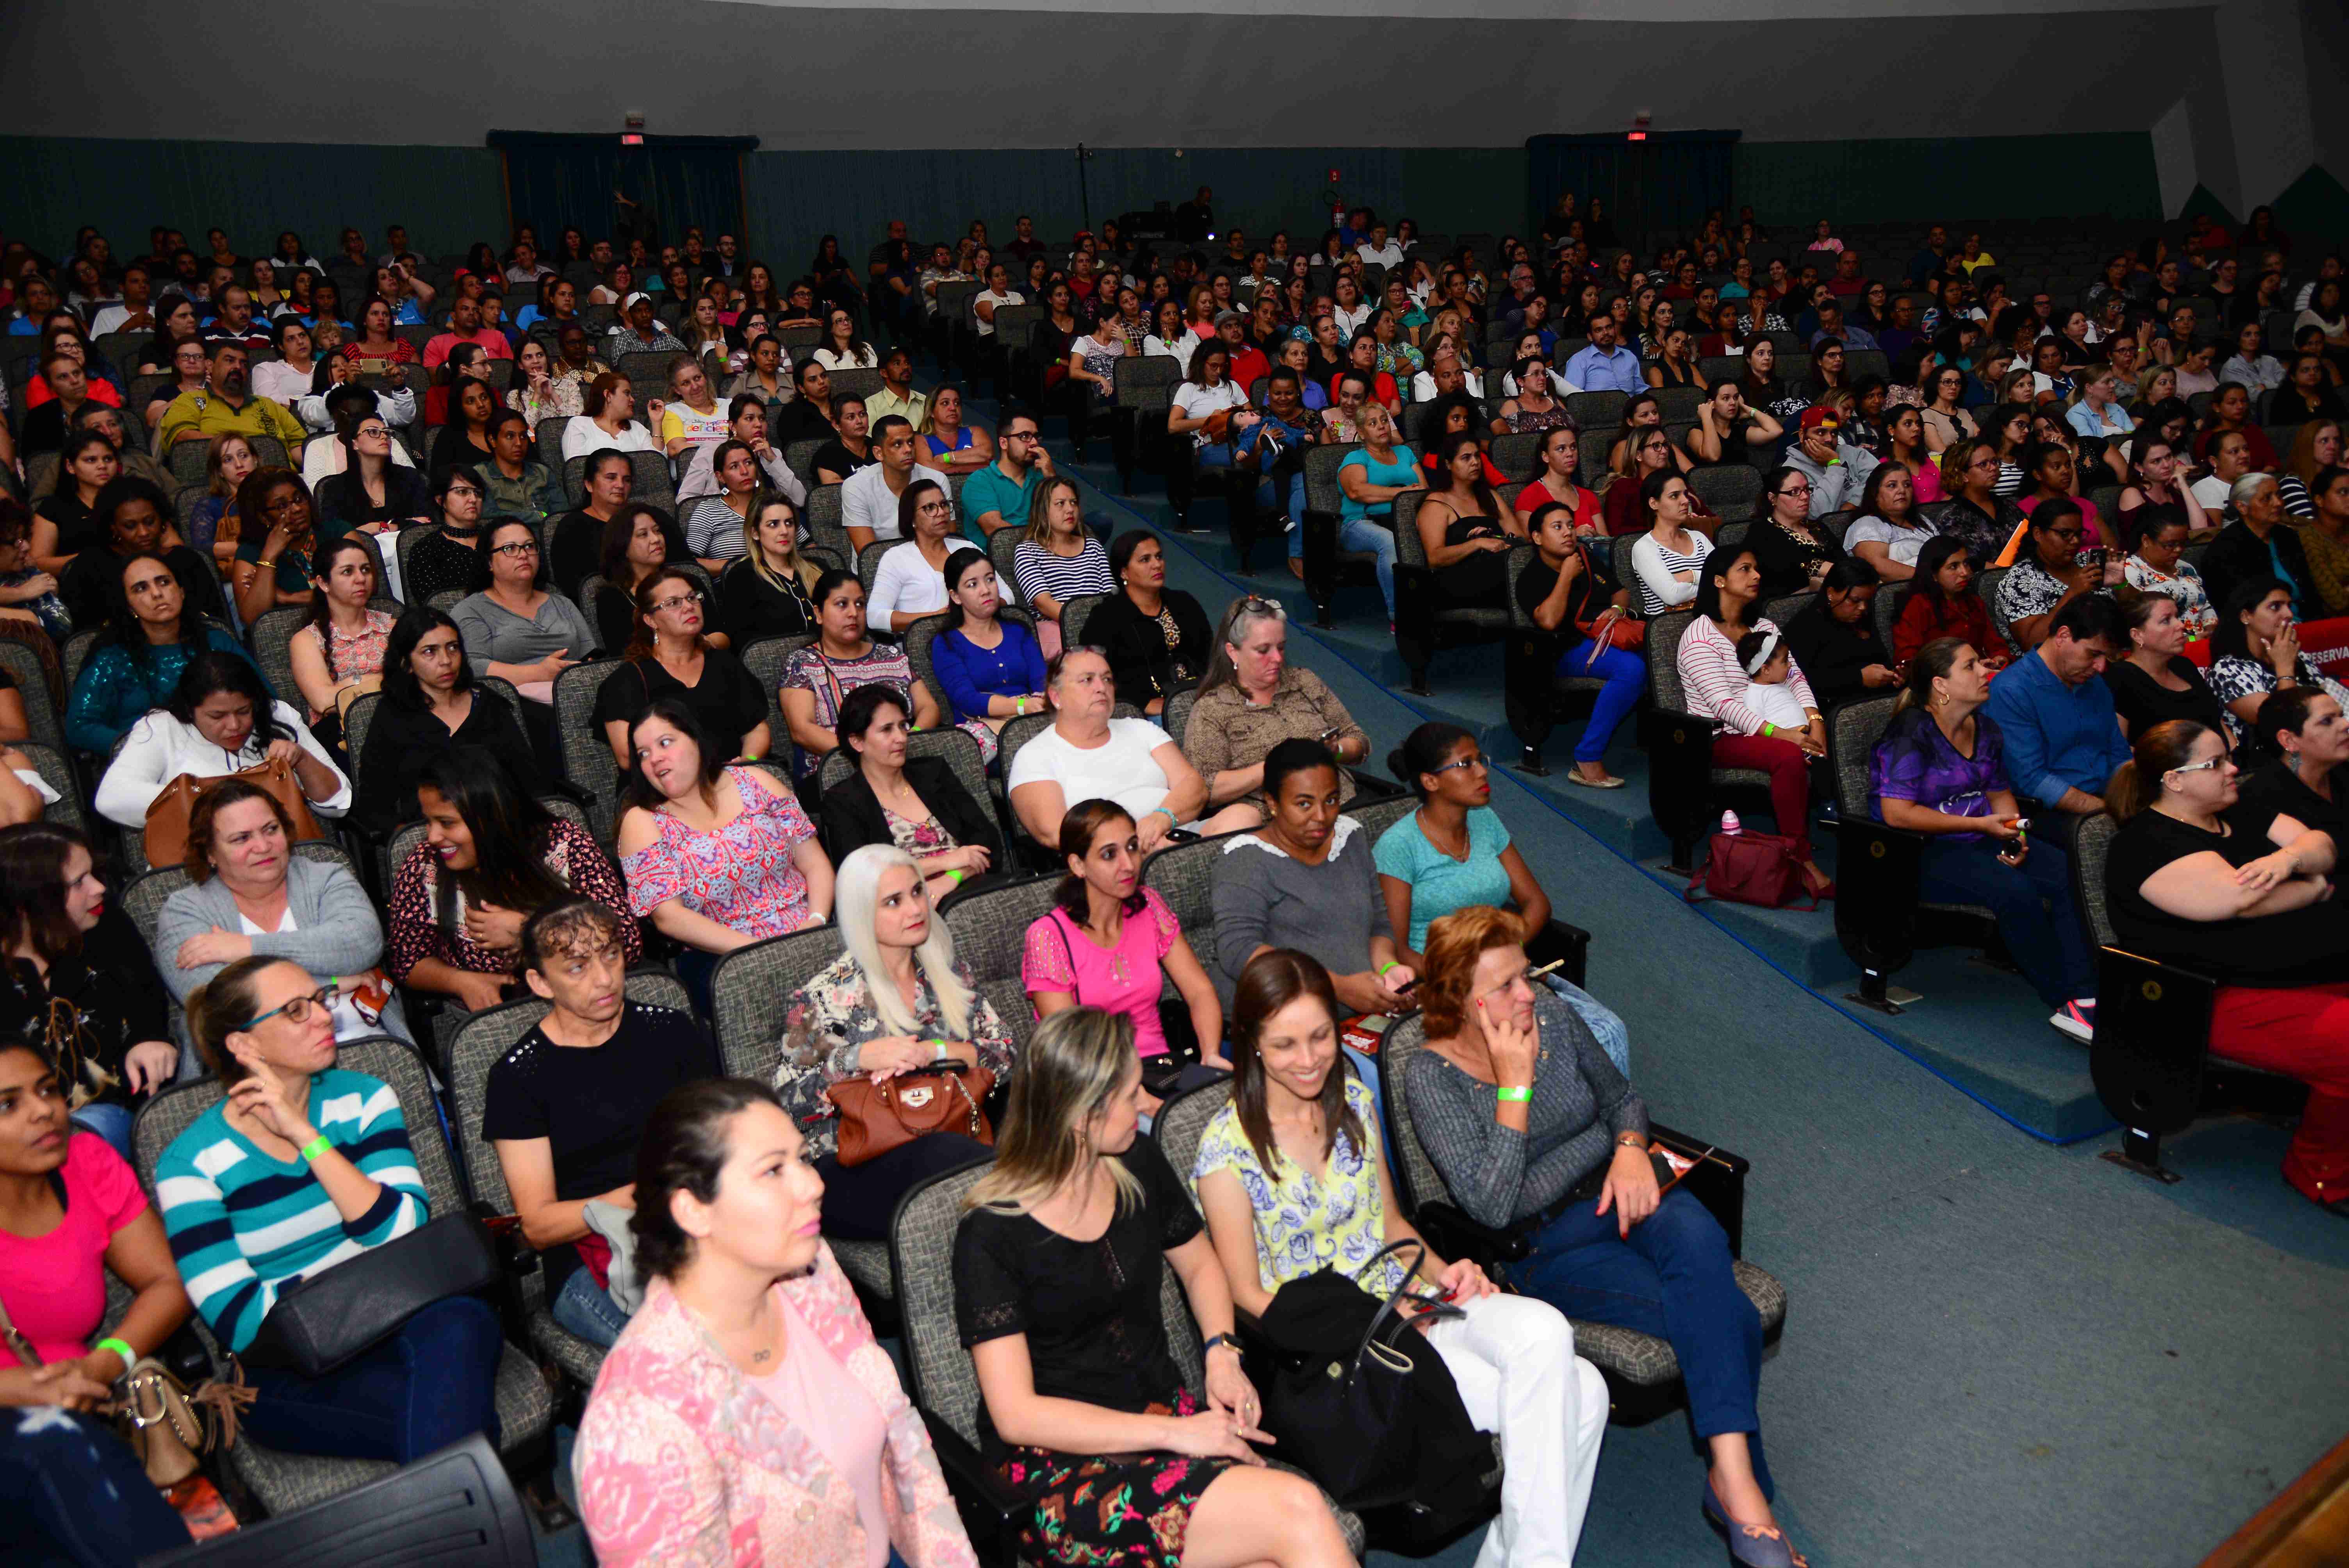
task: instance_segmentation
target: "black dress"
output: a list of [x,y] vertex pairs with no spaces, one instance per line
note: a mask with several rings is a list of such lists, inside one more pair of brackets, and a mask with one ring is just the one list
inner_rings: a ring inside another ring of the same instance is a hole
[[[1505,608],[1509,555],[1507,552],[1480,551],[1434,571],[1434,580],[1441,603],[1447,608]],[[1447,546],[1464,545],[1479,539],[1508,537],[1497,521],[1487,516],[1454,516],[1445,529],[1444,542]]]
[[632,723],[648,705],[663,698],[678,698],[691,712],[712,744],[729,758],[738,753],[742,737],[769,719],[768,701],[760,685],[731,652],[712,647],[705,650],[699,684],[688,687],[656,659],[626,660],[599,686],[593,715],[597,729],[614,722]]
[[2188,682],[2185,691],[2170,691],[2126,658],[2107,663],[2103,678],[2112,693],[2116,709],[2132,737],[2141,736],[2155,724],[2181,719],[2198,722],[2225,738],[2229,734],[2220,700],[2208,686],[2199,668],[2181,655],[2173,655],[2167,665],[2171,674]]
[[[963,1216],[957,1233],[953,1265],[959,1339],[966,1348],[1011,1335],[1025,1335],[1036,1393],[1133,1414],[1157,1408],[1183,1417],[1198,1411],[1166,1341],[1160,1301],[1165,1252],[1202,1233],[1198,1214],[1154,1140],[1138,1138],[1118,1159],[1142,1185],[1140,1202],[1119,1202],[1102,1236],[1081,1243],[1060,1235],[1028,1216],[979,1208]],[[1235,1461],[1155,1452],[1083,1456],[1007,1444],[997,1433],[982,1399],[978,1414],[983,1450],[1014,1491],[1030,1503],[1019,1554],[1022,1562],[1076,1565],[1114,1563],[1139,1568],[1177,1568],[1190,1514],[1213,1481]]]
[[577,603],[585,578],[600,573],[603,534],[605,523],[583,509],[573,510],[559,520],[552,531],[548,562],[555,588]]
[[1109,657],[1117,701],[1146,711],[1149,703],[1198,684],[1209,660],[1214,629],[1197,601],[1185,592],[1169,589],[1162,593],[1163,610],[1157,617],[1144,615],[1123,591],[1106,597],[1083,624],[1083,643],[1102,648]]
[[795,575],[787,577],[781,588],[769,582],[746,560],[730,563],[719,582],[718,627],[728,634],[738,654],[763,639],[812,635],[817,632],[815,612],[806,590]]
[[81,502],[72,483],[64,483],[57,491],[36,502],[35,512],[55,523],[58,531],[57,554],[68,556],[104,547],[104,531],[98,525],[92,509]]
[[502,758],[524,789],[535,796],[544,789],[534,750],[512,707],[500,696],[475,686],[467,718],[453,734],[429,710],[401,705],[388,696],[378,701],[357,769],[352,819],[370,831],[387,834],[402,822],[417,818],[416,782],[428,765],[460,747],[480,747]]

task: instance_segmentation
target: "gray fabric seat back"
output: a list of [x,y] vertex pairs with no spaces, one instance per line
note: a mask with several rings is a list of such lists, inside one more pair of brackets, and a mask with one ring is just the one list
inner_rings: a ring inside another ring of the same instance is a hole
[[727,1074],[771,1083],[779,1064],[784,1024],[794,995],[818,973],[840,957],[844,950],[837,926],[830,924],[771,938],[736,950],[721,959],[711,976],[711,1012],[722,1065]]
[[1024,988],[1023,963],[1028,930],[1051,909],[1061,878],[1056,872],[1030,878],[957,901],[944,916],[958,957],[969,965],[978,987],[1010,1032],[1017,1054],[1024,1051],[1035,1026],[1034,1009]]

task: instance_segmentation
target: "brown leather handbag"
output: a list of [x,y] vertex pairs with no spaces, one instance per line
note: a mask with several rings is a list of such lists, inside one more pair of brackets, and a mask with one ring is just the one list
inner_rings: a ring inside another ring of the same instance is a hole
[[176,866],[184,862],[193,808],[199,797],[230,779],[244,779],[259,786],[281,805],[292,823],[295,841],[326,837],[313,814],[292,760],[281,757],[226,776],[201,779],[185,773],[173,778],[150,805],[145,820],[143,847],[150,864],[156,867]]
[[878,1081],[861,1077],[843,1080],[829,1087],[825,1092],[838,1110],[837,1159],[844,1168],[872,1161],[916,1139],[935,1132],[958,1133],[992,1147],[995,1134],[981,1104],[995,1085],[990,1070],[976,1067],[953,1070],[917,1070]]

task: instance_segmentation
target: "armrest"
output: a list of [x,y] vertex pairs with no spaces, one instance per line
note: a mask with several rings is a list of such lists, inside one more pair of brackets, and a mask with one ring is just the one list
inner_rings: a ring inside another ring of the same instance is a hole
[[585,810],[593,805],[596,798],[593,792],[565,777],[555,777],[544,780],[546,792],[561,796]]
[[1524,1234],[1486,1226],[1448,1202],[1433,1201],[1422,1204],[1412,1220],[1436,1252],[1448,1258],[1470,1257],[1480,1264],[1517,1261],[1530,1254],[1530,1244]]
[[1732,1257],[1742,1257],[1743,1212],[1745,1180],[1751,1161],[1724,1149],[1713,1148],[1707,1155],[1708,1140],[1695,1139],[1652,1121],[1649,1129],[1651,1140],[1698,1163],[1680,1182],[1711,1212],[1726,1233]]
[[191,1389],[214,1374],[215,1363],[203,1337],[197,1332],[192,1316],[181,1324],[166,1341],[150,1353]]
[[2098,1015],[2090,1056],[2091,1076],[2105,1108],[2129,1128],[2155,1133],[2182,1130],[2199,1113],[2218,982],[2206,975],[2106,945],[2098,950]]
[[[921,1414],[949,1487],[962,1511],[990,1527],[999,1550],[992,1555],[981,1549],[980,1561],[1012,1561],[1020,1518],[1029,1507],[977,1449],[946,1421],[922,1408]],[[975,1537],[988,1532],[982,1530],[971,1532]]]

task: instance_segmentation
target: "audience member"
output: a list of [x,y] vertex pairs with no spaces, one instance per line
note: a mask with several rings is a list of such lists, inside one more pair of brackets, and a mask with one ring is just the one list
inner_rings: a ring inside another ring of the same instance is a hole
[[1545,633],[1536,652],[1551,661],[1551,674],[1557,678],[1597,678],[1606,682],[1577,742],[1568,782],[1600,789],[1622,788],[1622,780],[1605,768],[1604,753],[1615,732],[1645,693],[1645,659],[1624,645],[1640,635],[1641,623],[1629,614],[1630,589],[1615,583],[1599,551],[1584,548],[1581,519],[1563,502],[1548,501],[1536,505],[1527,521],[1535,550],[1516,568],[1514,591],[1520,609]]
[[896,521],[889,538],[904,541],[885,551],[874,571],[867,612],[868,623],[877,634],[900,639],[914,623],[947,610],[951,603],[945,574],[955,538],[955,506],[944,482],[916,479],[896,499]]
[[2301,650],[2300,634],[2288,584],[2276,577],[2252,577],[2239,583],[2225,603],[2212,638],[2208,686],[2226,708],[2226,731],[2231,747],[2239,748],[2252,741],[2248,756],[2258,756],[2259,715],[2265,701],[2273,692],[2298,687],[2319,689],[2349,707],[2349,688],[2316,669]]
[[899,416],[878,420],[873,428],[873,449],[879,460],[845,477],[841,494],[842,520],[852,547],[860,553],[875,540],[896,540],[909,537],[902,521],[904,498],[916,482],[933,485],[941,496],[952,496],[944,474],[915,462],[916,440],[911,425]]
[[812,595],[817,619],[817,641],[791,654],[783,667],[778,696],[796,754],[794,776],[808,793],[823,759],[838,746],[837,722],[847,696],[862,685],[877,682],[890,686],[911,707],[917,728],[933,728],[943,723],[943,714],[926,684],[916,680],[903,645],[881,643],[869,634],[863,585],[854,573],[834,568],[818,578]]
[[721,1076],[718,1055],[705,1030],[690,1015],[630,999],[624,991],[627,966],[636,951],[635,923],[600,897],[566,896],[557,886],[549,902],[518,921],[507,955],[549,1010],[487,1074],[481,1135],[492,1142],[525,1240],[544,1259],[548,1308],[561,1327],[599,1347],[614,1344],[629,1317],[608,1294],[613,1251],[608,1236],[636,1207],[637,1152],[648,1118],[671,1090]]
[[2332,838],[2282,811],[2241,802],[2225,738],[2192,722],[2172,721],[2146,731],[2110,783],[2111,812],[2123,825],[2108,851],[2105,874],[2116,937],[2127,950],[2219,980],[2208,1045],[2212,1055],[2297,1078],[2311,1086],[2309,1102],[2283,1161],[2283,1177],[2298,1192],[2338,1214],[2349,1189],[2349,1099],[2339,1074],[2349,1042],[2349,987],[2339,977],[2338,956],[2349,936],[2341,905],[2329,898],[2338,852]]
[[1380,405],[1365,404],[1360,414],[1361,449],[1348,454],[1340,463],[1337,477],[1341,494],[1337,547],[1344,552],[1370,554],[1392,624],[1395,614],[1393,504],[1398,496],[1425,486],[1415,452],[1399,439],[1393,418]]
[[1763,597],[1769,599],[1816,592],[1831,569],[1846,556],[1834,533],[1824,525],[1814,527],[1808,519],[1820,514],[1810,505],[1816,488],[1802,468],[1788,466],[1771,469],[1762,482],[1767,514],[1756,519],[1746,535],[1762,568]]
[[1815,405],[1800,416],[1798,439],[1785,454],[1785,464],[1809,480],[1808,516],[1815,519],[1859,506],[1867,480],[1880,461],[1872,452],[1839,438],[1840,422],[1836,413],[1824,406]]
[[57,1077],[59,1105],[76,1126],[98,1134],[117,1154],[129,1159],[134,1109],[140,1100],[170,1084],[179,1070],[179,1047],[169,1039],[166,995],[144,942],[126,913],[109,902],[88,841],[79,830],[60,824],[23,820],[0,831],[0,1038],[28,1042]]
[[1994,678],[1984,709],[2002,732],[2007,770],[2040,843],[2069,852],[2078,819],[2105,810],[2102,790],[2129,749],[2118,725],[2112,688],[2097,677],[2121,649],[2117,607],[2101,593],[2075,597],[2052,613],[2035,650],[2016,659]]
[[972,537],[983,543],[1001,528],[1032,520],[1036,497],[1056,476],[1034,416],[1014,407],[1003,415],[997,457],[970,473],[959,504]]
[[460,748],[436,758],[421,770],[416,790],[427,833],[396,869],[387,902],[389,927],[385,965],[390,979],[420,992],[452,997],[469,1011],[485,1010],[518,993],[523,928],[535,913],[566,900],[584,897],[614,912],[615,935],[631,963],[641,955],[641,934],[627,911],[626,892],[605,852],[584,825],[554,814],[522,790],[502,760],[480,748]]
[[[631,1234],[646,1286],[644,1301],[620,1335],[583,1419],[572,1467],[586,1529],[599,1561],[615,1568],[656,1568],[698,1551],[716,1529],[764,1561],[832,1568],[869,1568],[905,1551],[913,1568],[977,1568],[927,1435],[838,1264],[816,1232],[823,1186],[791,1117],[766,1086],[735,1078],[686,1083],[664,1096],[643,1128],[633,1168]],[[779,1470],[758,1457],[757,1445],[776,1440],[781,1438],[823,1457],[804,1466]]]
[[[194,1306],[224,1349],[243,1354],[285,1288],[418,1230],[430,1216],[398,1097],[386,1083],[337,1067],[332,983],[321,985],[301,962],[276,952],[236,959],[188,995],[190,1032],[204,1065],[228,1092],[169,1144],[157,1162],[156,1182],[164,1226]],[[482,1298],[455,1295],[427,1305],[358,1357],[315,1378],[284,1367],[252,1365],[243,1369],[257,1396],[240,1420],[246,1438],[288,1453],[409,1463],[478,1431],[499,1435],[493,1387],[503,1346],[496,1311]]]
[[735,654],[703,636],[704,615],[698,580],[665,567],[649,573],[634,589],[634,633],[622,652],[621,666],[606,676],[596,690],[592,719],[605,735],[623,774],[633,766],[629,734],[636,719],[656,702],[675,701],[692,713],[702,733],[735,761],[756,762],[771,750],[767,696]]
[[285,405],[252,393],[247,383],[248,351],[240,341],[222,340],[209,345],[205,386],[176,396],[156,423],[156,446],[161,452],[186,439],[207,440],[227,432],[273,438],[287,452],[298,449],[307,434],[299,421]]
[[[1021,1555],[1062,1568],[1123,1558],[1169,1556],[1162,1542],[1183,1542],[1183,1556],[1206,1562],[1251,1560],[1282,1568],[1336,1568],[1352,1556],[1319,1491],[1302,1475],[1265,1466],[1249,1444],[1266,1442],[1259,1396],[1241,1369],[1228,1286],[1185,1187],[1152,1139],[1137,1136],[1143,1083],[1130,1025],[1122,1015],[1080,1006],[1052,1014],[1032,1036],[988,1171],[974,1188],[956,1237],[952,1262],[960,1337],[976,1365],[981,1450],[1030,1511],[1021,1527]],[[1161,1290],[1170,1264],[1205,1340],[1205,1408],[1189,1387],[1167,1344]],[[1136,1500],[1123,1508],[1098,1508],[1096,1495]]]
[[1874,750],[1869,771],[1873,810],[1888,825],[1928,838],[1920,856],[1920,897],[1929,902],[1988,906],[1994,912],[2007,951],[2051,1009],[2050,1025],[2085,1044],[2092,1038],[2095,1014],[2095,970],[2071,892],[2068,859],[2057,847],[2033,844],[2004,763],[2003,737],[1994,719],[1981,711],[1992,684],[1974,648],[1953,638],[1930,642],[1911,660],[1894,717]]
[[[0,1099],[21,1130],[0,1152],[0,1303],[32,1358],[11,1346],[0,1372],[0,1406],[26,1411],[10,1418],[0,1447],[23,1501],[13,1510],[6,1537],[18,1555],[59,1563],[124,1562],[233,1531],[239,1523],[171,1426],[159,1422],[124,1441],[101,1426],[95,1413],[110,1401],[114,1385],[185,1322],[191,1307],[161,1224],[124,1157],[67,1119],[67,1106],[79,1087],[44,1048],[14,1033],[0,1038]],[[103,1339],[111,1279],[119,1279],[133,1295],[122,1320]]]
[[343,720],[351,700],[380,688],[388,638],[397,618],[391,613],[369,607],[378,589],[375,552],[364,542],[346,537],[321,549],[312,566],[314,593],[306,620],[288,639],[288,656],[296,686],[305,705],[312,733],[331,749],[342,748]]
[[1060,827],[1071,806],[1096,799],[1112,800],[1133,816],[1144,851],[1155,851],[1176,829],[1210,835],[1233,830],[1260,820],[1255,807],[1242,804],[1206,819],[1207,786],[1164,730],[1144,719],[1112,717],[1113,700],[1108,657],[1090,645],[1065,649],[1048,666],[1046,686],[1055,712],[1053,725],[1025,740],[1006,769],[1008,797],[1017,821],[1039,846],[1058,843]]
[[397,825],[419,816],[418,783],[432,761],[461,747],[481,748],[503,759],[525,794],[536,794],[542,778],[519,714],[502,695],[478,686],[456,624],[447,614],[421,605],[409,609],[395,624],[385,643],[381,694],[357,756],[357,797],[351,816],[370,833],[387,837]]
[[150,710],[165,704],[191,660],[208,648],[249,660],[246,651],[224,628],[204,623],[187,605],[171,565],[159,556],[140,553],[125,560],[109,582],[109,611],[72,689],[66,717],[66,738],[75,748],[102,757]]
[[1154,1118],[1164,1097],[1226,1072],[1222,1007],[1214,986],[1172,910],[1156,891],[1139,884],[1143,852],[1133,816],[1111,800],[1092,799],[1074,804],[1063,817],[1058,844],[1066,871],[1052,908],[1028,927],[1022,963],[1022,984],[1040,1019],[1072,1007],[1090,1007],[1127,1017],[1143,1068],[1143,1111]]
[[2276,480],[2270,472],[2249,473],[2234,481],[2226,497],[2231,518],[2203,554],[2199,568],[2212,604],[2224,607],[2245,583],[2274,578],[2285,584],[2296,616],[2305,620],[2313,578],[2302,541],[2302,531],[2288,524]]
[[[1655,469],[1639,481],[1636,490],[1647,523],[1631,552],[1632,566],[1639,579],[1644,614],[1652,617],[1692,602],[1697,597],[1699,579],[1712,549],[1710,537],[1692,526],[1693,496],[1685,479],[1667,467]],[[1619,477],[1616,487],[1630,482]]]
[[991,764],[994,755],[993,738],[1009,719],[1045,709],[1045,662],[1035,636],[1023,623],[1001,618],[994,563],[985,552],[967,547],[956,550],[946,560],[941,576],[948,598],[942,626],[929,646],[933,671],[955,721],[968,731],[975,723],[988,732],[980,738],[983,759]]
[[799,507],[781,496],[770,495],[760,500],[744,527],[744,551],[719,579],[719,623],[733,648],[746,651],[755,643],[771,637],[797,637],[813,634],[817,619],[812,594],[823,569],[801,552]]
[[843,705],[836,728],[839,745],[854,765],[846,777],[823,789],[820,801],[823,848],[835,865],[866,844],[888,844],[915,857],[936,903],[987,874],[1004,852],[989,801],[973,799],[947,762],[934,756],[909,757],[910,714],[906,699],[892,686],[876,682],[855,687]]
[[560,451],[565,460],[609,449],[623,454],[654,450],[657,444],[651,432],[635,419],[635,399],[631,383],[616,374],[606,371],[595,377],[582,395],[583,411],[564,426]]
[[[1085,525],[1079,490],[1073,480],[1054,476],[1037,488],[1018,521],[1025,523],[1024,536],[1013,553],[1015,575],[1030,612],[1036,615],[1040,651],[1048,659],[1061,650],[1061,615],[1067,603],[1082,596],[1112,593],[1116,587],[1108,555],[1099,539]],[[965,508],[975,506],[966,490]],[[969,481],[974,487],[985,477],[983,473]],[[1006,437],[1007,451],[1017,433]]]
[[827,1235],[861,1240],[885,1240],[898,1200],[916,1182],[984,1154],[984,1146],[965,1133],[940,1130],[850,1164],[840,1159],[841,1106],[826,1090],[854,1076],[880,1081],[911,1073],[945,1071],[964,1086],[977,1126],[977,1100],[988,1091],[964,1076],[976,1068],[1019,1094],[1013,1037],[956,953],[950,930],[932,908],[921,868],[911,854],[889,845],[870,843],[853,851],[841,865],[838,913],[843,954],[811,979],[790,998],[775,1088],[807,1140],[807,1157],[823,1178],[823,1224]]
[[[168,563],[182,589],[185,603],[197,614],[213,619],[226,617],[218,573],[213,562],[185,545],[167,544],[169,504],[161,492],[143,479],[126,475],[110,480],[98,493],[90,508],[98,536],[58,574],[57,590],[68,615],[78,625],[97,626],[106,619],[110,579],[119,578],[125,564],[136,555],[151,555]],[[298,490],[300,482],[286,469],[270,469],[287,485]]]
[[2045,500],[2029,515],[2027,546],[2002,580],[1996,593],[1998,616],[2007,622],[2007,643],[2017,655],[2030,653],[2048,635],[2055,614],[2064,606],[2086,596],[2109,597],[2111,590],[2124,581],[2125,564],[2116,552],[2108,552],[2101,546],[2083,549],[2086,521],[2077,504],[2066,497]]
[[1780,628],[1758,613],[1760,573],[1754,551],[1744,544],[1714,552],[1701,562],[1692,605],[1695,614],[1679,643],[1678,667],[1691,710],[1699,717],[1714,719],[1723,727],[1713,743],[1713,766],[1758,769],[1769,775],[1773,810],[1779,833],[1793,840],[1807,891],[1815,897],[1830,896],[1834,884],[1812,856],[1808,828],[1808,805],[1813,788],[1811,762],[1826,755],[1826,725],[1816,699],[1798,663],[1787,672],[1785,686],[1801,705],[1808,724],[1795,731],[1765,720],[1744,702],[1745,675],[1735,650],[1748,632],[1778,632]]
[[1872,605],[1880,588],[1873,570],[1863,561],[1848,558],[1837,561],[1821,582],[1821,591],[1792,616],[1784,629],[1785,649],[1799,664],[1821,707],[1827,709],[1899,686],[1900,677],[1894,666],[1897,659],[1878,635]]
[[1167,698],[1184,687],[1195,686],[1203,676],[1214,653],[1210,625],[1202,607],[1190,593],[1168,586],[1165,551],[1156,535],[1138,528],[1121,534],[1112,542],[1107,560],[1119,590],[1095,605],[1084,626],[1084,643],[1105,655],[1113,672],[1116,701],[1152,714],[1163,713]]
[[2242,780],[2242,810],[2288,817],[2304,827],[2323,830],[2339,846],[2349,834],[2349,774],[2342,770],[2349,758],[2349,719],[2344,721],[2343,705],[2323,690],[2310,686],[2294,686],[2271,694],[2260,711],[2256,730],[2277,758]]
[[179,777],[207,780],[273,764],[285,764],[312,810],[321,817],[341,817],[352,805],[352,784],[291,706],[272,697],[258,671],[243,656],[209,650],[190,660],[171,696],[132,725],[99,781],[94,800],[98,814],[129,830],[142,830],[154,803]]
[[463,637],[467,655],[484,674],[512,682],[531,706],[524,709],[525,722],[546,723],[551,739],[551,723],[535,711],[551,703],[553,684],[561,672],[595,653],[598,640],[584,615],[569,599],[552,592],[534,531],[527,524],[508,518],[492,522],[484,531],[476,590],[455,607],[452,615]]
[[1405,1068],[1416,1128],[1454,1202],[1480,1224],[1518,1231],[1531,1253],[1513,1272],[1521,1294],[1545,1301],[1574,1318],[1628,1327],[1670,1340],[1685,1376],[1694,1431],[1707,1450],[1704,1514],[1737,1543],[1739,1562],[1801,1563],[1770,1509],[1775,1490],[1760,1439],[1757,1399],[1763,1346],[1760,1315],[1735,1282],[1727,1238],[1707,1209],[1687,1191],[1660,1191],[1644,1102],[1570,1006],[1530,985],[1523,922],[1502,911],[1473,906],[1438,922],[1429,934],[1429,974],[1419,988],[1427,1040]]
[[2134,737],[2159,723],[2186,718],[2224,731],[2223,707],[2205,680],[2201,668],[2184,655],[2189,625],[2176,600],[2159,592],[2143,593],[2120,608],[2119,623],[2129,645],[2126,654],[2108,662],[2103,678],[2111,690],[2124,737]]
[[[1288,660],[1288,616],[1279,603],[1248,594],[1228,605],[1181,740],[1183,753],[1207,783],[1210,810],[1246,802],[1264,813],[1263,762],[1273,747],[1286,738],[1315,739],[1328,746],[1341,763],[1359,765],[1369,757],[1370,738],[1319,676]],[[1352,773],[1340,768],[1341,799],[1350,802],[1359,787]]]
[[[1491,1563],[1571,1562],[1588,1505],[1609,1404],[1599,1370],[1574,1354],[1574,1331],[1556,1307],[1533,1296],[1503,1293],[1474,1260],[1444,1261],[1401,1214],[1370,1094],[1344,1072],[1337,1048],[1342,1014],[1326,970],[1302,954],[1273,950],[1249,965],[1237,988],[1234,1026],[1235,1093],[1204,1130],[1191,1179],[1236,1308],[1261,1318],[1285,1284],[1333,1266],[1381,1301],[1416,1277],[1462,1314],[1427,1330],[1477,1429],[1498,1433],[1503,1466],[1501,1514],[1488,1533]],[[1421,1243],[1414,1268],[1380,1250],[1402,1241]]]

